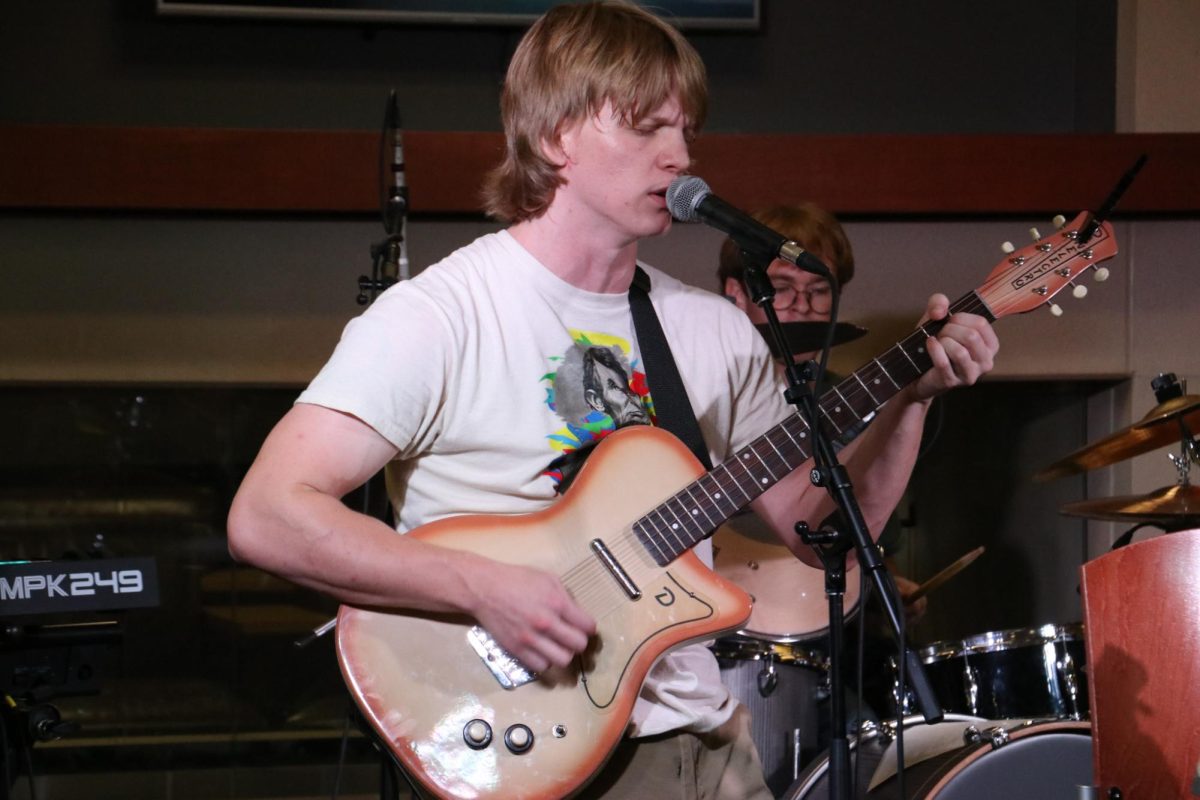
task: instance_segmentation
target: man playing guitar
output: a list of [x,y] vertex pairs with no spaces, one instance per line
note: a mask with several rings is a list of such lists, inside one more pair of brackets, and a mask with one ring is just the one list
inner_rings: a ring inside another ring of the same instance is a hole
[[[489,557],[399,534],[395,529],[342,505],[340,499],[386,465],[400,532],[467,512],[502,515],[539,511],[554,503],[557,476],[546,466],[564,453],[608,435],[616,425],[584,395],[582,363],[589,347],[613,352],[602,375],[621,375],[653,418],[627,301],[640,240],[667,232],[672,222],[663,195],[674,178],[689,168],[689,144],[702,125],[706,109],[705,71],[697,53],[675,29],[628,2],[604,2],[556,7],[545,14],[518,44],[502,91],[507,149],[502,163],[487,179],[487,211],[507,225],[388,290],[358,319],[351,321],[333,355],[296,404],[275,427],[243,482],[229,515],[230,550],[236,558],[333,596],[349,606],[471,617],[497,644],[534,672],[567,668],[588,648],[600,623],[558,577],[515,560]],[[668,652],[649,670],[629,720],[628,736],[583,792],[586,797],[767,797],[743,715],[722,685],[713,655],[699,643]],[[779,394],[771,356],[747,317],[720,297],[682,284],[647,265],[653,302],[715,464],[792,412]],[[911,471],[929,399],[989,371],[998,341],[982,317],[956,314],[926,346],[934,367],[886,404],[869,430],[843,452],[869,525],[876,531],[898,500]],[[823,519],[833,508],[800,468],[761,495],[753,506],[801,558],[814,559],[791,531],[794,521]],[[931,320],[947,316],[948,300],[939,294],[927,306]],[[536,796],[511,786],[507,796]]]

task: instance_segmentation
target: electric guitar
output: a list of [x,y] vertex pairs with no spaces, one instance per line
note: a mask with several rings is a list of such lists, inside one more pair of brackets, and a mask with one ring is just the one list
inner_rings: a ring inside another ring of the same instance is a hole
[[[570,668],[531,674],[468,617],[422,613],[391,613],[343,605],[337,618],[337,648],[344,679],[366,718],[406,771],[439,798],[547,800],[571,795],[599,771],[624,734],[643,679],[657,658],[672,648],[739,628],[749,616],[752,604],[744,591],[706,568],[690,549],[731,516],[811,457],[810,428],[805,419],[795,413],[707,473],[681,442],[660,429],[640,425],[616,431],[597,446],[569,492],[546,511],[520,516],[460,516],[425,525],[406,534],[440,545],[549,571],[559,576],[572,595],[597,620],[597,635]],[[951,312],[971,312],[993,320],[1040,307],[1082,273],[1118,253],[1111,225],[1101,224],[1084,244],[1078,234],[1093,219],[1083,212],[1066,227],[1005,258],[979,288],[950,305]],[[830,434],[852,436],[884,403],[932,367],[924,344],[942,325],[929,322],[821,396],[818,414]]]

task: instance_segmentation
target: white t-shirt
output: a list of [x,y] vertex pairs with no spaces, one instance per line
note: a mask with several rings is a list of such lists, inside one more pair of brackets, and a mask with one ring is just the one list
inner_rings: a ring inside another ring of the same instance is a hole
[[[332,357],[298,400],[353,414],[398,447],[398,458],[388,466],[388,485],[401,532],[438,519],[465,513],[510,514],[540,511],[555,500],[558,475],[548,467],[555,459],[613,431],[618,421],[647,421],[651,407],[626,295],[585,292],[561,280],[536,260],[506,231],[481,237],[415,277],[386,290],[365,313],[348,324]],[[742,312],[716,295],[686,285],[644,264],[651,281],[651,297],[715,465],[789,414],[777,386],[772,361],[764,343]],[[648,736],[674,729],[709,730],[726,721],[733,706],[711,652],[698,644],[670,652],[652,668],[633,713],[634,733]],[[696,551],[711,566],[711,547],[706,539]]]

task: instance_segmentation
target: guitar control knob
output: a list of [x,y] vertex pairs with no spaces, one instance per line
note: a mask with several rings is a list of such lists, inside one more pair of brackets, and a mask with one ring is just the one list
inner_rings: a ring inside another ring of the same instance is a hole
[[1013,253],[1015,251],[1015,247],[1011,241],[1006,241],[1002,243],[1001,248],[1002,252],[1009,254]]
[[526,752],[533,746],[534,738],[531,730],[526,726],[522,724],[514,724],[507,729],[505,733],[504,740],[505,744],[509,751],[515,754],[521,754]]
[[473,719],[464,726],[463,733],[464,740],[469,747],[476,750],[480,750],[485,748],[492,742],[492,730],[490,725],[485,721],[481,719]]

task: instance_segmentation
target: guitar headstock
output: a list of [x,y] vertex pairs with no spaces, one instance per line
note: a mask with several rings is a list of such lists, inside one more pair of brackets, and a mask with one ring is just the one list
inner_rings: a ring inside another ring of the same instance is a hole
[[[1111,225],[1106,222],[1099,225],[1087,242],[1081,244],[1078,240],[1081,231],[1091,219],[1087,212],[1082,212],[1073,220],[1052,234],[1039,238],[1032,244],[1009,255],[996,266],[976,293],[987,305],[995,318],[1018,313],[1026,313],[1050,302],[1053,297],[1068,286],[1073,286],[1077,297],[1086,295],[1086,287],[1075,283],[1076,277],[1088,270],[1096,270],[1097,280],[1105,280],[1108,270],[1097,266],[1118,253],[1118,247]],[[1062,313],[1056,305],[1051,304],[1052,313]]]

